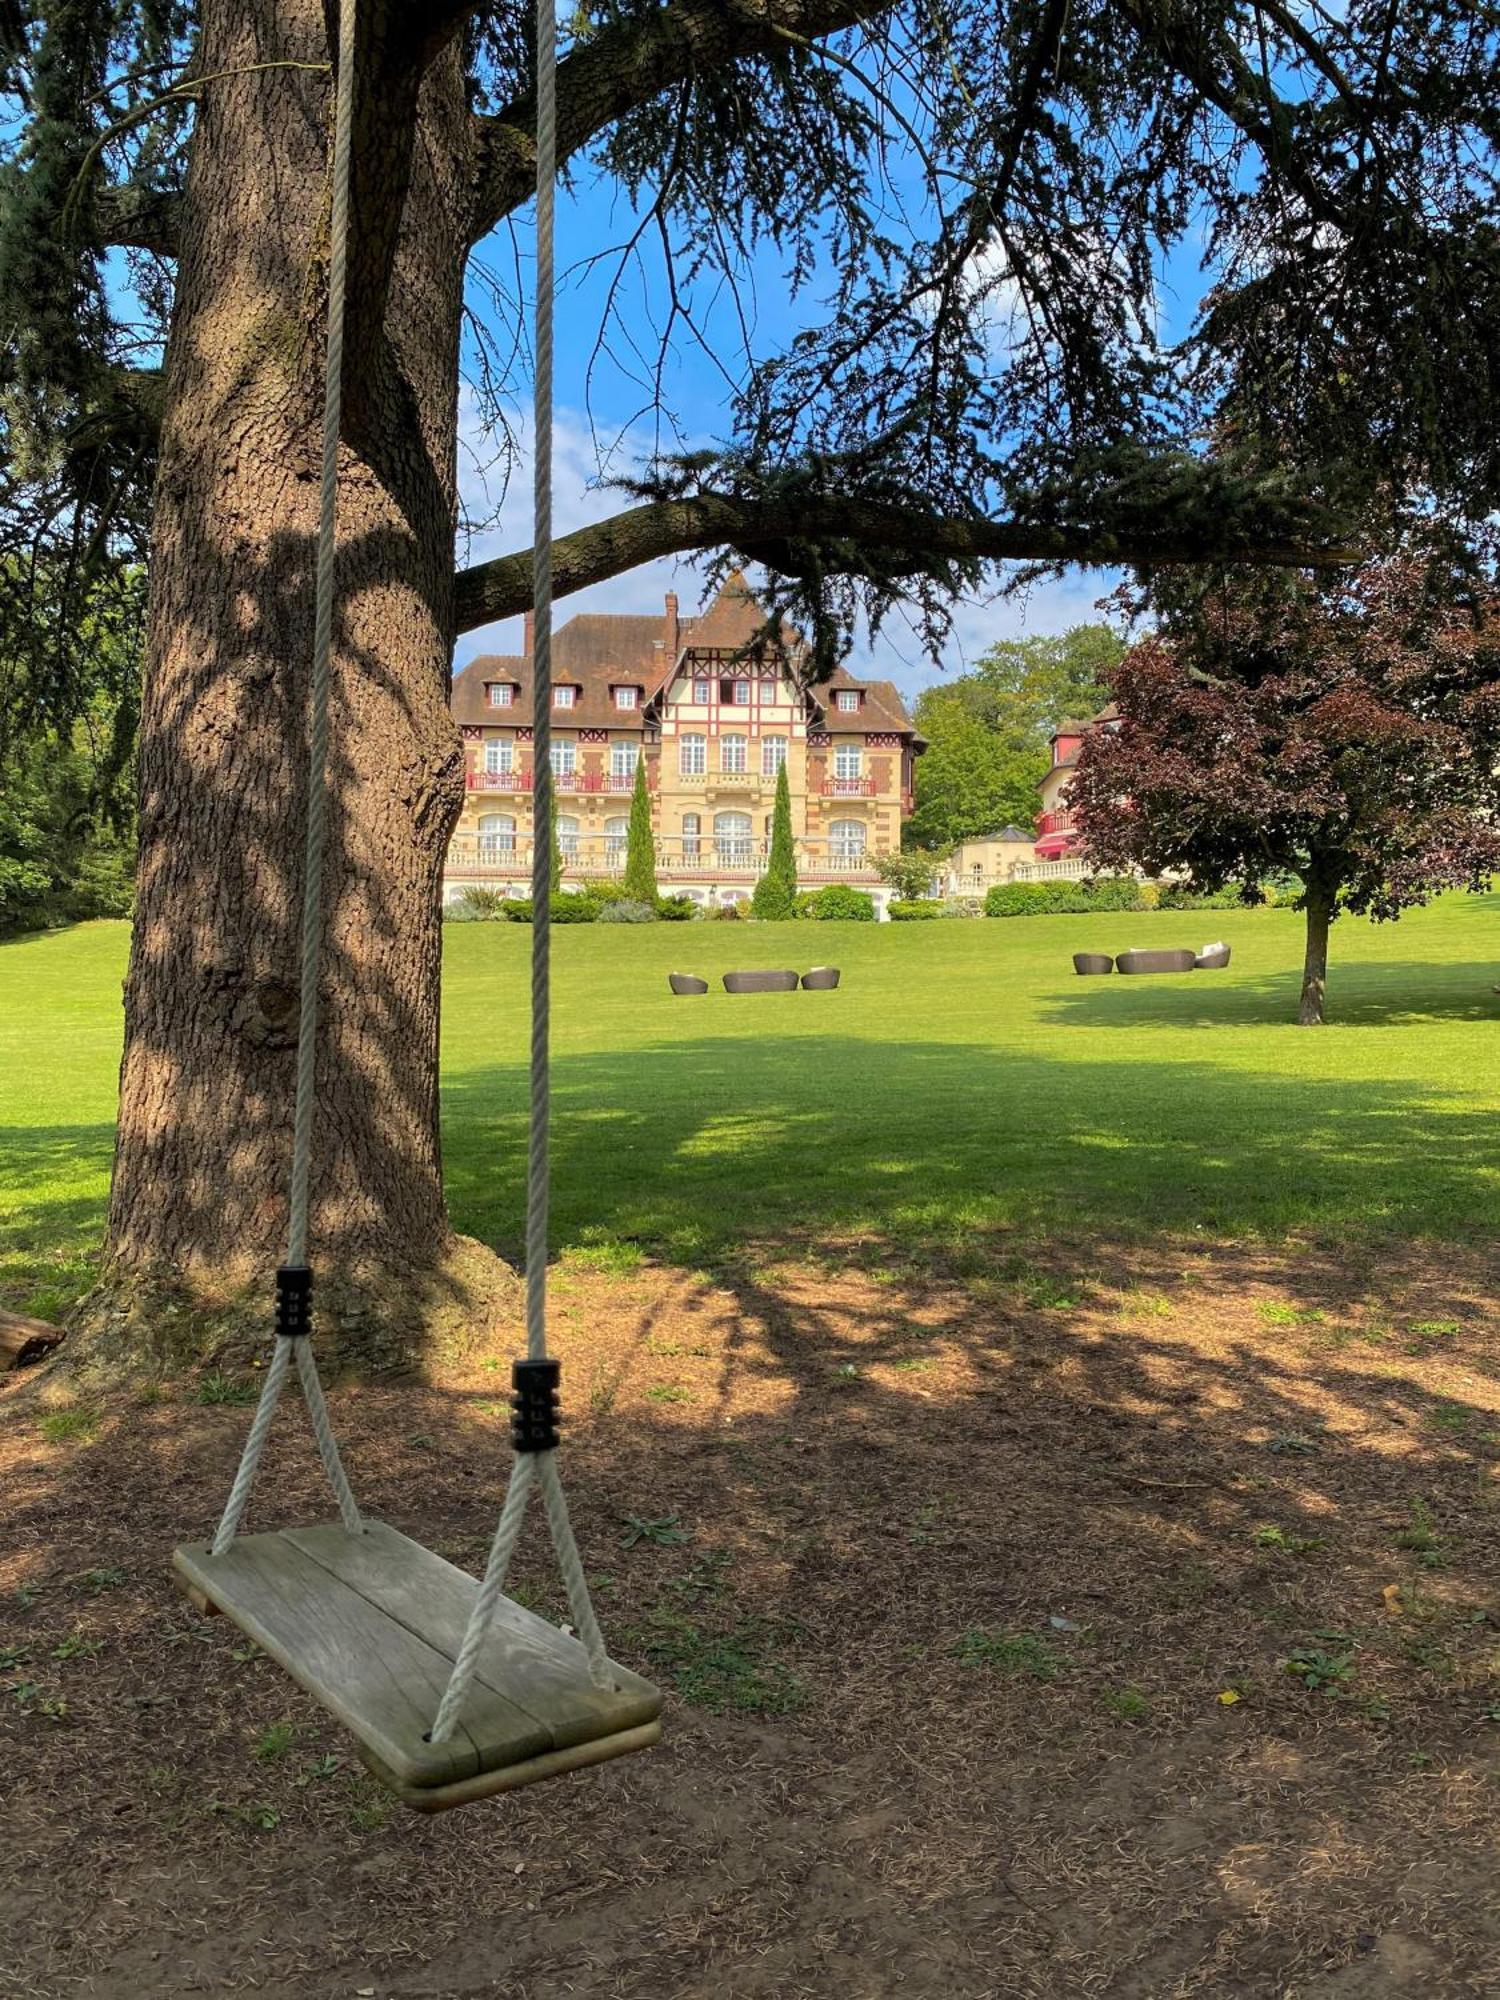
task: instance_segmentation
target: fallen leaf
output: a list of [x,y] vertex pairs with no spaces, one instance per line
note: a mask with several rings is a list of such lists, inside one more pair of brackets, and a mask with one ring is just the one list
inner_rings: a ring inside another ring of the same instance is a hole
[[1404,1605],[1402,1601],[1402,1590],[1399,1582],[1394,1582],[1382,1587],[1382,1596],[1387,1613],[1395,1618],[1404,1614]]
[[1221,1691],[1217,1698],[1220,1705],[1229,1706],[1238,1703],[1242,1698],[1239,1692],[1233,1688]]

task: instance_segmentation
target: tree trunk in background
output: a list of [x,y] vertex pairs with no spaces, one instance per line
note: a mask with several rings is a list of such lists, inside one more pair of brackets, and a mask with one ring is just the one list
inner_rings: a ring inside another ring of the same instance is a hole
[[[329,36],[319,0],[204,0],[199,70],[214,75],[200,101],[167,366],[167,407],[156,505],[140,762],[141,854],[108,1247],[114,1274],[162,1273],[219,1284],[268,1270],[283,1255],[291,1116],[325,317],[331,82],[326,66]],[[435,1269],[452,1243],[442,1201],[438,1123],[440,885],[444,848],[463,793],[460,748],[448,713],[458,351],[464,247],[467,111],[457,59],[443,56],[418,87],[383,57],[389,26],[378,0],[366,0],[356,152],[339,546],[313,1211],[314,1260],[340,1276]]]
[[1305,892],[1306,933],[1305,955],[1299,1013],[1299,1025],[1320,1025],[1324,1024],[1329,930],[1334,904],[1334,895],[1324,887],[1309,881]]

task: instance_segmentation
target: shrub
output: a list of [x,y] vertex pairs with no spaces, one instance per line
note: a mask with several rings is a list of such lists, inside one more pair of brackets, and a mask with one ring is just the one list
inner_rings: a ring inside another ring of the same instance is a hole
[[442,911],[442,920],[446,923],[470,922],[478,920],[476,912],[459,898],[444,904]]
[[1088,896],[1090,908],[1110,911],[1133,910],[1140,907],[1140,884],[1132,876],[1102,876],[1083,884]]
[[912,899],[892,898],[887,905],[887,914],[891,921],[922,921],[942,918],[946,913],[944,903],[930,899]]
[[745,910],[740,901],[731,901],[723,903],[706,905],[704,911],[704,915],[707,919],[722,921],[743,921],[745,914]]
[[941,905],[944,918],[973,919],[980,917],[983,912],[982,898],[956,896],[945,899]]
[[876,916],[873,896],[843,884],[833,884],[798,897],[798,916],[816,921],[874,921]]
[[692,898],[686,895],[660,897],[657,904],[657,915],[662,921],[673,922],[691,921],[700,914],[699,907]]
[[1153,881],[1138,884],[1138,908],[1145,911],[1154,911],[1160,906],[1160,884]]
[[[592,893],[559,893],[554,894],[551,899],[551,919],[554,924],[592,922],[599,918],[602,906]],[[533,903],[531,898],[509,898],[502,903],[503,914],[508,921],[530,924],[533,917]]]
[[1181,911],[1234,908],[1244,907],[1244,900],[1238,888],[1233,886],[1210,892],[1198,890],[1189,883],[1163,883],[1160,887],[1159,907],[1166,910]]
[[507,898],[502,891],[470,884],[460,891],[458,902],[473,920],[493,921],[505,919]]
[[657,909],[649,904],[632,898],[623,898],[605,903],[597,909],[597,921],[611,923],[650,923],[657,919]]

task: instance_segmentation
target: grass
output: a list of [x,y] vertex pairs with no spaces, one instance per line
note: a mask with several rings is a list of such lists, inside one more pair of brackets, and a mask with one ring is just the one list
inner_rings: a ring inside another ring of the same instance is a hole
[[[554,1242],[577,1270],[629,1273],[645,1255],[710,1269],[751,1239],[807,1245],[876,1238],[880,1257],[982,1256],[987,1237],[1028,1245],[1089,1231],[1124,1239],[1162,1232],[1275,1239],[1296,1233],[1472,1239],[1490,1230],[1500,1188],[1500,1069],[1493,1061],[1500,898],[1449,897],[1390,926],[1344,919],[1335,932],[1329,1027],[1310,1033],[1292,1025],[1301,926],[1289,911],[1145,914],[900,926],[569,927],[556,936]],[[0,945],[0,1301],[30,1312],[60,1312],[88,1285],[107,1192],[127,927],[101,923]],[[518,1255],[524,1167],[526,930],[471,924],[445,935],[444,1147],[452,1212],[461,1228]],[[1227,973],[1126,981],[1074,979],[1071,951],[1196,940],[1211,929],[1235,949]],[[734,964],[806,963],[835,959],[846,975],[840,992],[681,1000],[667,994],[665,972],[681,963],[713,977]],[[1035,1306],[1078,1296],[1073,1273],[1040,1273]],[[1123,1308],[1149,1318],[1146,1297]]]

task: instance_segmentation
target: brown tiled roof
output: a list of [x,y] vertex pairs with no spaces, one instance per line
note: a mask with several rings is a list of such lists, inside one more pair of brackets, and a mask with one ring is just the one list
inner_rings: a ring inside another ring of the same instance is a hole
[[[667,620],[664,616],[585,613],[574,616],[553,635],[553,683],[571,683],[580,690],[573,709],[553,709],[555,727],[641,729],[644,705],[665,685],[677,663],[666,651]],[[532,707],[531,659],[526,656],[482,654],[453,677],[452,714],[459,724],[528,725]],[[841,667],[812,694],[812,726],[846,734],[899,733],[921,744],[895,686],[888,681],[861,682]],[[678,620],[678,654],[703,648],[733,653],[748,645],[765,623],[766,615],[738,572],[733,572],[703,615]],[[855,714],[838,714],[827,694],[838,687],[861,689],[866,697]],[[499,709],[488,706],[485,683],[507,681],[518,689],[512,708]],[[612,689],[621,684],[642,688],[641,705],[633,710],[619,710]],[[794,666],[806,652],[799,634],[783,624],[782,641]]]

